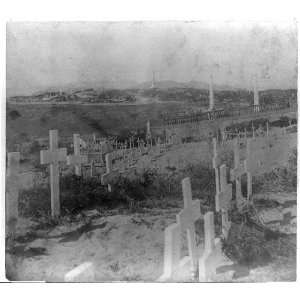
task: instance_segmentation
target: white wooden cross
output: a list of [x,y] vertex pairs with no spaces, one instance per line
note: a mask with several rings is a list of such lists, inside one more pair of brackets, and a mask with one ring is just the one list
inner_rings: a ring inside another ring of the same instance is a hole
[[118,178],[119,174],[119,170],[113,170],[112,167],[112,155],[111,153],[107,153],[105,156],[106,166],[106,173],[101,176],[101,181],[102,185],[107,185],[108,187],[108,191],[111,192],[112,190],[111,184]]
[[191,260],[192,273],[195,274],[197,269],[198,262],[199,256],[199,250],[196,244],[195,222],[201,218],[202,216],[200,208],[200,200],[192,200],[192,195],[190,179],[188,177],[182,180],[183,197],[184,203],[184,209],[180,211],[180,212],[177,216],[177,221],[181,228],[182,232],[187,231],[188,246],[189,256]]
[[160,278],[159,280],[162,281],[167,280],[171,278],[174,272],[178,267],[180,263],[181,257],[180,258],[181,250],[181,229],[179,224],[175,223],[166,228],[165,230],[164,253],[164,263],[163,274]]
[[68,165],[71,165],[75,166],[75,173],[77,176],[81,176],[82,175],[81,170],[81,164],[85,164],[88,162],[88,158],[87,155],[81,155],[80,152],[80,135],[78,134],[73,134],[74,153],[73,155],[68,155],[67,157],[67,161]]
[[229,221],[228,210],[229,210],[231,206],[232,196],[232,184],[228,184],[227,181],[226,165],[224,163],[220,168],[220,190],[216,195],[216,212],[221,211],[222,221],[222,232],[224,237],[227,238],[229,231],[231,225]]
[[49,130],[49,138],[50,150],[41,150],[40,155],[41,164],[50,164],[50,175],[51,197],[51,213],[53,217],[60,215],[60,210],[59,187],[59,162],[66,161],[67,153],[66,148],[58,148],[58,130]]
[[6,235],[10,235],[14,234],[18,219],[18,207],[19,185],[19,170],[20,152],[12,152],[7,154],[7,167],[6,190],[6,218],[7,230]]
[[204,281],[206,282],[210,280],[212,276],[216,273],[217,266],[223,265],[222,244],[220,238],[215,238],[214,212],[210,211],[205,214],[204,217],[205,242],[205,249],[204,254],[200,257],[199,262],[199,281],[203,282]]

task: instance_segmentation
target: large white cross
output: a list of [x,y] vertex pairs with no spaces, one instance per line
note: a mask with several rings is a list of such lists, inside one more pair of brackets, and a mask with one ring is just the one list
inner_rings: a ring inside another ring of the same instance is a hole
[[187,234],[189,255],[191,259],[192,268],[192,272],[195,273],[197,268],[198,261],[199,255],[199,250],[196,244],[195,222],[201,218],[202,216],[200,208],[200,200],[192,200],[192,195],[190,179],[188,177],[182,180],[183,197],[184,203],[184,208],[177,216],[177,221],[181,228],[183,232],[186,230]]
[[67,153],[66,148],[58,148],[58,130],[49,130],[49,138],[50,150],[41,150],[40,155],[41,164],[50,164],[50,175],[51,197],[51,213],[53,217],[60,215],[60,210],[59,187],[59,162],[66,161]]
[[88,158],[87,155],[81,155],[80,152],[80,135],[78,134],[73,134],[73,140],[74,150],[74,154],[72,155],[68,155],[67,157],[67,161],[68,165],[72,165],[75,166],[75,173],[77,176],[81,176],[81,164],[85,164],[88,162]]
[[7,154],[7,167],[6,190],[6,219],[7,229],[8,229],[6,234],[9,235],[14,234],[17,223],[18,217],[18,207],[19,185],[19,170],[20,152],[12,152]]

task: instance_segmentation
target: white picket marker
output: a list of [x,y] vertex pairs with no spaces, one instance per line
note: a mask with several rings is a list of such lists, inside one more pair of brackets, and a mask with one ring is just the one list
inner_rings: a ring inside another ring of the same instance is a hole
[[88,162],[88,158],[87,155],[81,155],[80,152],[80,135],[78,134],[73,134],[74,153],[73,155],[68,155],[67,157],[67,161],[68,165],[72,165],[75,166],[75,173],[77,176],[81,176],[82,175],[81,168],[81,164],[85,164]]

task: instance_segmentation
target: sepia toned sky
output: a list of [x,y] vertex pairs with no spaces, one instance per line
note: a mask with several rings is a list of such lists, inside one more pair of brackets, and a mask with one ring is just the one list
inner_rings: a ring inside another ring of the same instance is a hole
[[29,94],[53,87],[62,88],[72,86],[100,87],[105,84],[110,83],[117,87],[152,80],[152,71],[156,71],[157,80],[172,80],[181,82],[196,81],[208,82],[209,74],[213,74],[214,84],[225,84],[235,87],[252,88],[253,76],[257,75],[259,88],[295,88],[297,84],[297,28],[295,23],[243,23],[225,22],[221,23],[195,22],[159,22],[101,23],[93,22],[53,23],[7,23],[7,96]]

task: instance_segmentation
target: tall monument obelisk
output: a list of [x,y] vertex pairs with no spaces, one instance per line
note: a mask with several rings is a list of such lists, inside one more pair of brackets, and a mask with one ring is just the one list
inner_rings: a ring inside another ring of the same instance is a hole
[[254,105],[259,105],[259,96],[257,82],[257,75],[255,75],[254,80]]
[[209,111],[212,111],[213,110],[215,105],[214,104],[214,99],[213,84],[213,77],[211,73],[209,83]]

